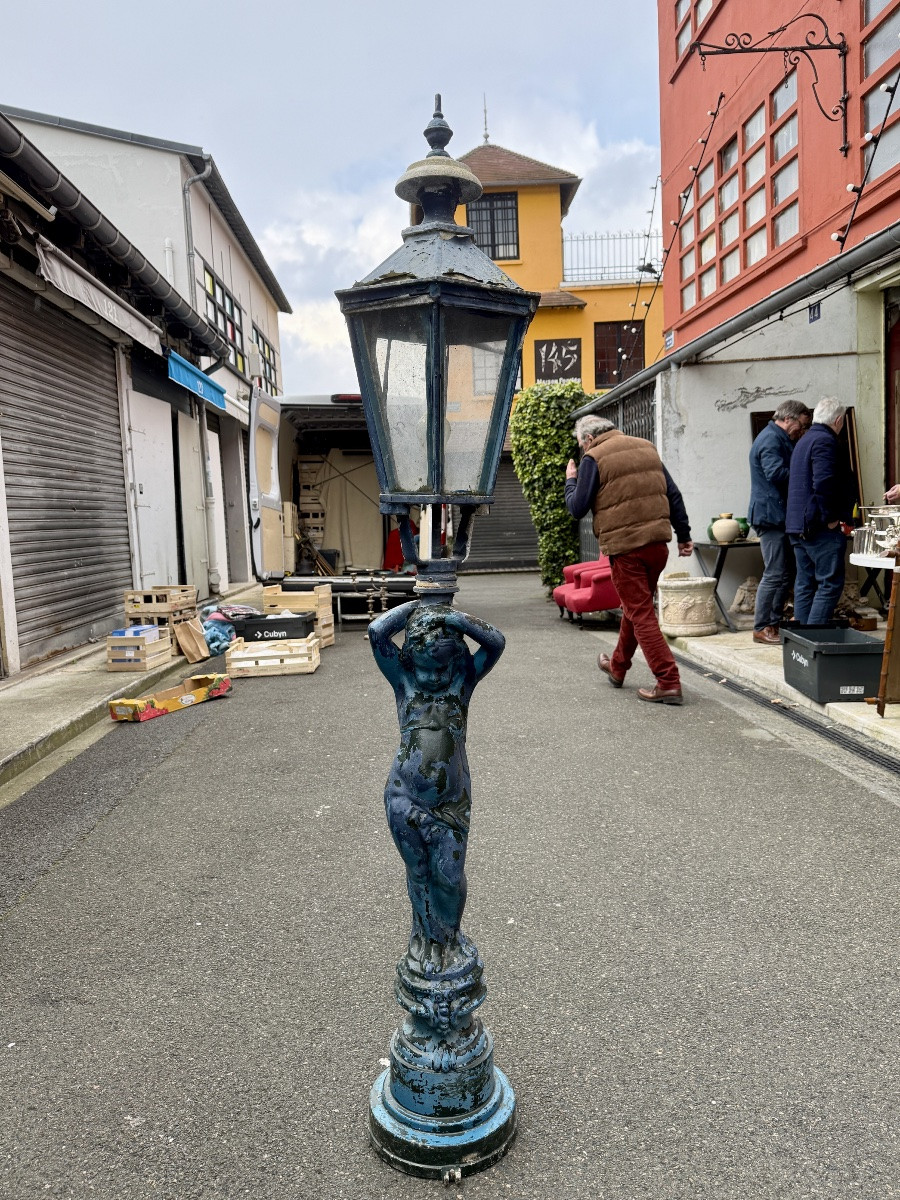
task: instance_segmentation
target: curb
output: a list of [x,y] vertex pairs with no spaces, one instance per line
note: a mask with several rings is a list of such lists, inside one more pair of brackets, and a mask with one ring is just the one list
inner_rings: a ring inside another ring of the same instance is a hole
[[109,720],[109,702],[135,692],[143,693],[176,674],[182,674],[186,667],[192,667],[185,660],[130,679],[101,699],[42,735],[20,750],[15,751],[0,762],[0,788],[38,763],[48,754],[60,748],[79,735],[104,720]]

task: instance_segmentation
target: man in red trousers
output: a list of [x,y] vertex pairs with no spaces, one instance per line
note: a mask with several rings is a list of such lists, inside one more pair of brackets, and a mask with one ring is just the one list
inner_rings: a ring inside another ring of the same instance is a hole
[[650,442],[623,434],[609,421],[591,414],[578,420],[574,433],[584,456],[579,467],[570,459],[566,469],[565,497],[568,511],[577,520],[593,509],[593,529],[602,553],[610,557],[612,577],[624,611],[614,655],[599,654],[598,665],[616,689],[621,687],[639,645],[656,680],[655,687],[637,689],[640,700],[671,705],[682,705],[683,697],[678,667],[659,627],[654,602],[657,581],[666,564],[674,524],[680,556],[688,556],[694,551],[683,497]]

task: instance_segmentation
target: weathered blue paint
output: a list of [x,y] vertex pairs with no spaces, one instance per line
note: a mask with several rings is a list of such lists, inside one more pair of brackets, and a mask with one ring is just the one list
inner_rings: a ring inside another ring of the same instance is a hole
[[[392,1037],[389,1068],[372,1092],[370,1127],[375,1150],[394,1165],[417,1174],[440,1175],[447,1167],[460,1167],[464,1174],[487,1166],[506,1150],[515,1133],[515,1098],[509,1083],[493,1066],[493,1040],[477,1014],[486,994],[482,962],[475,945],[460,929],[466,898],[465,862],[471,810],[471,784],[466,751],[467,714],[474,688],[501,656],[506,641],[496,628],[445,604],[414,601],[383,613],[368,628],[375,661],[395,691],[401,738],[385,789],[385,806],[390,832],[405,864],[412,917],[408,948],[397,967],[396,996],[407,1016]],[[405,640],[399,650],[392,638],[405,630]],[[468,649],[465,636],[479,644],[474,654]]]

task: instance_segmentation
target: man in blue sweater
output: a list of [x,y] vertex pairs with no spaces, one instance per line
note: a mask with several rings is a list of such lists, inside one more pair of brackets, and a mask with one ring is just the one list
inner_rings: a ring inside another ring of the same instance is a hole
[[794,572],[794,552],[785,530],[786,506],[791,458],[795,443],[809,429],[812,413],[800,400],[786,400],[776,409],[771,420],[754,440],[750,453],[751,494],[748,519],[759,535],[764,568],[756,595],[753,642],[766,645],[780,645],[778,630],[783,618],[783,608]]
[[786,529],[794,549],[796,564],[794,596],[794,619],[802,625],[820,625],[829,622],[843,590],[845,571],[846,536],[841,526],[853,515],[849,472],[843,460],[838,438],[844,423],[846,407],[833,397],[825,397],[816,405],[810,430],[796,446],[791,459],[786,518]]

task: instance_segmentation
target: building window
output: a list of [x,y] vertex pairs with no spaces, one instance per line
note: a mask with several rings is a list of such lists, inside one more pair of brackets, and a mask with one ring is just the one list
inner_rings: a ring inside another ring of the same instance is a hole
[[698,27],[711,10],[713,0],[697,0],[696,11],[696,19]]
[[800,232],[799,181],[797,90],[796,74],[792,72],[770,93],[769,98],[728,137],[697,177],[687,196],[697,204],[695,219],[684,219],[680,231],[681,309],[685,312],[739,276],[743,267],[750,267],[761,261],[772,247],[779,247]]
[[744,185],[745,189],[749,189],[765,176],[766,164],[765,147],[761,147],[744,163]]
[[744,136],[744,147],[745,151],[749,149],[758,142],[765,132],[766,124],[765,109],[762,105],[744,124],[743,128]]
[[763,226],[749,237],[746,242],[746,260],[748,268],[761,260],[767,254],[767,228]]
[[721,261],[721,281],[724,286],[739,274],[740,262],[740,251],[737,249],[724,256]]
[[[885,129],[879,140],[878,151],[873,163],[870,178],[877,178],[893,168],[900,163],[900,122],[894,122]],[[865,148],[865,161],[867,166],[874,152],[874,144],[870,143]]]
[[865,0],[864,15],[864,23],[869,25],[893,0]]
[[778,162],[788,154],[798,144],[798,117],[796,113],[778,129],[773,138],[773,161]]
[[783,244],[799,233],[799,204],[795,201],[775,217],[774,224],[774,244],[778,246]]
[[733,205],[737,201],[739,193],[739,177],[736,172],[719,188],[719,209],[720,213],[725,211]]
[[738,139],[735,135],[722,149],[719,153],[719,158],[720,162],[719,167],[721,175],[725,175],[737,164],[738,158]]
[[720,247],[724,249],[736,240],[739,234],[739,216],[737,212],[732,212],[720,225]]
[[900,35],[900,8],[891,14],[879,25],[875,31],[864,43],[864,72],[866,77],[872,74],[897,52]]
[[745,216],[745,228],[749,229],[759,221],[764,218],[766,211],[765,189],[761,188],[747,199],[744,206]]
[[602,322],[594,324],[595,366],[595,387],[610,387],[638,373],[644,367],[644,322]]
[[772,95],[773,120],[777,121],[797,102],[797,82],[796,71],[792,71],[774,91]]
[[261,377],[266,391],[271,395],[277,395],[277,373],[276,354],[273,346],[262,334],[255,324],[252,328],[252,339],[258,348],[261,362]]
[[773,177],[773,202],[776,207],[798,190],[799,170],[798,159],[795,157]]
[[241,307],[205,262],[203,266],[206,316],[210,323],[219,330],[229,344],[228,361],[240,374],[247,376],[247,366],[245,357]]
[[[867,93],[864,99],[864,112],[865,130],[875,132],[884,119],[891,97],[882,90],[882,86],[893,87],[900,79],[900,71],[895,70],[886,77],[882,84]],[[891,114],[892,118],[896,117],[899,110],[892,104],[893,110]]]
[[519,240],[517,202],[517,193],[487,193],[477,200],[467,204],[467,223],[474,233],[476,244],[492,259],[515,259],[519,257]]

